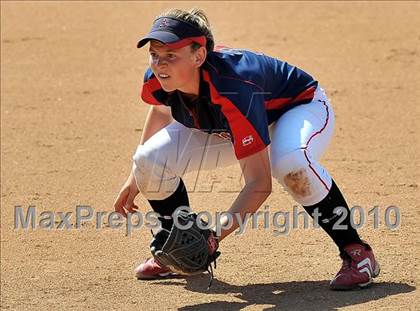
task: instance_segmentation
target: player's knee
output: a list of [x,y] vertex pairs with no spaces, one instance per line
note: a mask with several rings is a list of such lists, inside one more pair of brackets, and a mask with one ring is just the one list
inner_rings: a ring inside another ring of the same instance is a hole
[[311,195],[311,188],[309,174],[309,162],[307,161],[303,150],[298,149],[272,160],[273,177],[290,193],[295,197],[307,197]]
[[133,160],[137,170],[140,176],[145,175],[145,176],[149,175],[148,173],[152,170],[156,161],[155,160],[153,155],[153,151],[151,149],[144,146],[139,146],[133,156]]
[[299,169],[291,171],[285,176],[284,177],[284,183],[289,190],[295,195],[301,197],[307,197],[311,195],[311,191],[310,182],[306,168],[299,168]]
[[144,145],[139,147],[133,157],[134,165],[133,167],[134,171],[134,175],[138,189],[146,199],[153,200],[161,200],[171,195],[176,189],[178,181],[176,177],[166,165],[166,158],[162,157],[159,151]]
[[133,157],[134,165],[134,174],[138,188],[140,192],[144,193],[148,192],[148,187],[151,181],[151,177],[153,176],[153,170],[156,169],[156,162],[153,155],[152,151],[147,148],[141,145],[136,151]]

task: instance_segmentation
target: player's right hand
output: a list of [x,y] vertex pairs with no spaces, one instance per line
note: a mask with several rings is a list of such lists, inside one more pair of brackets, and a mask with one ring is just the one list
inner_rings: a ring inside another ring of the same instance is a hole
[[133,174],[131,173],[127,180],[122,187],[114,203],[114,207],[115,211],[121,214],[125,217],[127,217],[127,212],[133,213],[139,208],[134,203],[135,198],[139,192],[135,179]]

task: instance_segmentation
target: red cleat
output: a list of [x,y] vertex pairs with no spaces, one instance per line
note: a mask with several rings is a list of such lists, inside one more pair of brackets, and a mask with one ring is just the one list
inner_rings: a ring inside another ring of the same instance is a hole
[[340,253],[340,256],[343,260],[342,267],[335,277],[330,283],[330,288],[334,290],[350,290],[356,288],[362,288],[366,287],[372,283],[374,277],[378,276],[380,271],[380,267],[374,256],[372,249],[368,244],[351,244],[344,247],[344,252]]
[[155,259],[153,257],[145,260],[145,262],[139,265],[135,270],[136,277],[139,279],[146,280],[165,278],[170,276],[174,274],[170,269],[165,266],[161,264]]

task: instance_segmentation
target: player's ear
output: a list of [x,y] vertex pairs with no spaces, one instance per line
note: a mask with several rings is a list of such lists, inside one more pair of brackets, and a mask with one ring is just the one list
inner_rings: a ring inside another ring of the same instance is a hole
[[194,52],[194,62],[196,66],[196,67],[200,67],[204,62],[206,58],[207,54],[207,51],[205,47],[201,46],[196,50]]

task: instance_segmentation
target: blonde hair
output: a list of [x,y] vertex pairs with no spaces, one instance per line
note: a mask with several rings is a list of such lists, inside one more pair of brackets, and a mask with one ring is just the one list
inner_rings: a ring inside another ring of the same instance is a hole
[[[206,47],[207,51],[213,51],[214,47],[214,38],[210,28],[210,24],[208,19],[204,11],[197,8],[193,8],[187,11],[180,9],[170,9],[158,15],[155,20],[162,17],[171,17],[179,19],[188,22],[193,25],[200,29],[205,36],[207,40]],[[194,50],[198,49],[201,46],[197,43],[193,43],[190,47]]]

